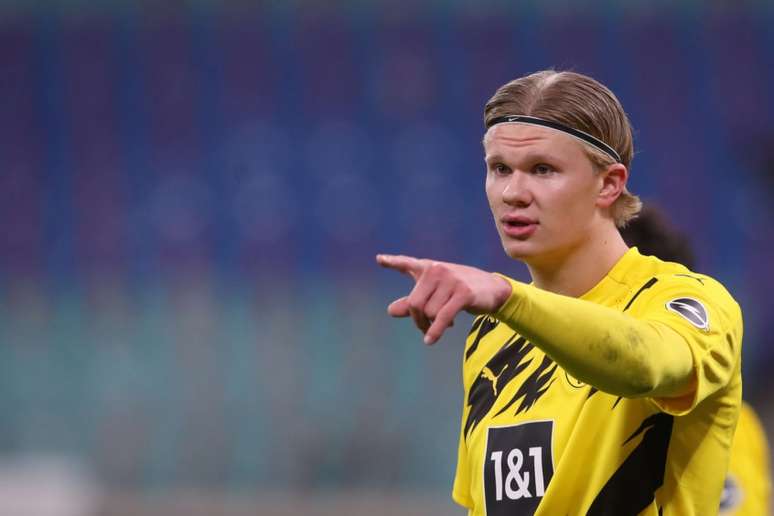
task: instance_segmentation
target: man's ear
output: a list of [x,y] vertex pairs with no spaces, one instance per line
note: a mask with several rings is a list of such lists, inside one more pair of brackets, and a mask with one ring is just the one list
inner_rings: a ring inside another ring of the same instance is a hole
[[624,191],[628,177],[628,170],[623,164],[617,163],[608,166],[607,168],[599,173],[600,183],[600,188],[597,199],[597,205],[602,208],[607,208],[611,206],[621,194]]

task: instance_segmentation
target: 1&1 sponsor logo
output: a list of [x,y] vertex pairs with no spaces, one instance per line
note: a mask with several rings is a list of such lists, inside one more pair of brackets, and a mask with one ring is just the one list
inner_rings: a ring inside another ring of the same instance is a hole
[[530,514],[536,510],[553,476],[552,441],[553,421],[536,421],[505,427],[489,427],[484,468],[484,487],[487,516],[503,516],[515,514]]

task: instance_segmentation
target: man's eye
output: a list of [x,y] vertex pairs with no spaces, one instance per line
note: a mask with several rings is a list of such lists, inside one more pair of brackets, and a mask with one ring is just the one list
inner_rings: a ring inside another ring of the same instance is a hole
[[498,163],[493,166],[493,168],[494,172],[498,174],[506,174],[510,172],[510,169],[502,163]]
[[538,175],[545,175],[550,173],[554,171],[554,170],[550,165],[544,164],[538,164],[533,167],[533,172]]

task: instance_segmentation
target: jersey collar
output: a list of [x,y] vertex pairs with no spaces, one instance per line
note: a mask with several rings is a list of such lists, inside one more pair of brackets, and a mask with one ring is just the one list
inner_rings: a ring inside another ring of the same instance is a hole
[[611,292],[610,288],[617,285],[627,284],[626,279],[632,272],[636,270],[637,264],[642,256],[636,247],[631,247],[625,253],[598,283],[579,298],[582,299],[596,302],[607,295]]

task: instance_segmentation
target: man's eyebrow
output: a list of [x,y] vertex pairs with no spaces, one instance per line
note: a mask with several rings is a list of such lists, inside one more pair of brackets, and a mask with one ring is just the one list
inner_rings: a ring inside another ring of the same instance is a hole
[[496,161],[504,161],[504,159],[501,155],[497,154],[492,154],[494,155],[486,155],[484,156],[484,160],[487,164],[488,163]]
[[[547,152],[537,151],[529,152],[518,157],[515,161],[526,162],[538,161],[557,162],[561,161],[559,158]],[[496,162],[504,162],[507,160],[500,154],[494,154],[490,155],[485,155],[483,160],[487,163]]]

